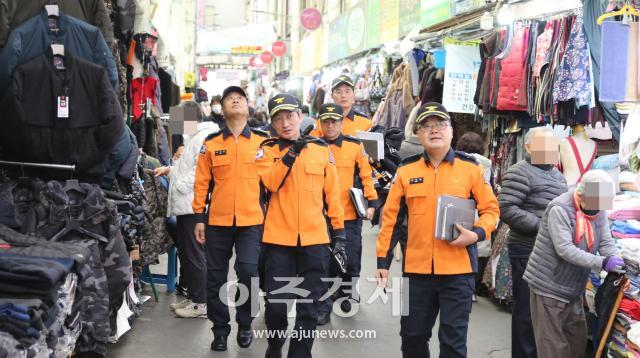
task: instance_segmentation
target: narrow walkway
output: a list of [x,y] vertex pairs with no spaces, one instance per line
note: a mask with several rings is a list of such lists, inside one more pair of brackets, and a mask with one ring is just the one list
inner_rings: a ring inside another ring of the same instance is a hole
[[[175,295],[159,292],[159,303],[149,300],[143,307],[143,314],[135,321],[132,329],[117,344],[109,346],[109,357],[133,357],[137,358],[178,357],[182,358],[199,357],[263,357],[267,346],[266,338],[256,339],[249,349],[240,349],[235,341],[237,326],[232,322],[232,331],[229,341],[229,351],[221,353],[210,351],[210,344],[213,338],[210,328],[212,324],[206,319],[177,319],[169,309],[169,305],[176,300]],[[313,351],[314,357],[391,357],[400,356],[399,317],[392,317],[390,305],[383,305],[379,300],[371,305],[361,305],[359,313],[353,318],[341,318],[333,315],[331,324],[319,328],[323,330],[343,330],[347,332],[351,330],[375,330],[376,339],[319,339],[315,341]],[[481,298],[473,305],[468,341],[469,357],[510,358],[510,314],[490,301]],[[364,223],[362,277],[373,277],[375,270],[375,241],[377,232]],[[365,299],[375,288],[375,283],[367,282],[363,279],[360,285]],[[262,315],[254,320],[253,330],[266,330],[264,319]],[[431,352],[432,358],[438,355],[436,324]],[[400,272],[400,263],[394,262],[391,274],[398,278]],[[361,332],[358,334],[371,334],[371,332]],[[290,328],[293,322],[291,318]]]

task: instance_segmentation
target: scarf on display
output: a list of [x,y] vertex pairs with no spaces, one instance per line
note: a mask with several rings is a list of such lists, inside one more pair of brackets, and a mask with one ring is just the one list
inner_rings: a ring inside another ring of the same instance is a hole
[[579,203],[579,196],[576,189],[573,195],[573,201],[574,207],[576,211],[576,224],[574,240],[574,244],[579,245],[586,236],[587,242],[587,247],[589,252],[591,252],[593,247],[594,239],[594,234],[593,229],[591,223],[595,219],[597,215],[589,215],[582,210]]

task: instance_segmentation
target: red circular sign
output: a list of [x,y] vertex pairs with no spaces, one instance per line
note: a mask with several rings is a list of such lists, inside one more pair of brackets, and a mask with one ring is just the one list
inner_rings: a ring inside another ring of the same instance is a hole
[[276,57],[280,57],[284,55],[286,53],[287,49],[287,48],[286,44],[282,41],[278,41],[273,43],[271,48],[272,52]]
[[252,67],[258,67],[256,68],[262,67],[264,63],[263,63],[261,59],[257,57],[252,57],[249,61],[249,65]]
[[268,51],[264,51],[260,56],[260,58],[264,64],[268,64],[272,62],[274,58],[273,54],[272,53]]
[[310,30],[314,30],[321,26],[322,22],[322,15],[318,9],[314,8],[307,8],[301,12],[300,19],[301,23],[305,29]]

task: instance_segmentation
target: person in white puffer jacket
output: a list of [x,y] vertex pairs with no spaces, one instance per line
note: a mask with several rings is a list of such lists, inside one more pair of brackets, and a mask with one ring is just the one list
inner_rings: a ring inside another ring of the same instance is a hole
[[187,142],[180,158],[170,167],[162,167],[155,170],[155,176],[169,175],[168,209],[167,216],[176,216],[177,222],[176,244],[181,265],[184,265],[184,277],[180,277],[187,289],[187,298],[180,302],[172,304],[171,308],[178,317],[187,318],[206,317],[206,260],[204,246],[195,241],[194,231],[196,222],[192,207],[194,195],[194,186],[196,166],[199,153],[206,137],[220,130],[218,125],[210,121],[204,121],[197,124],[197,133]]

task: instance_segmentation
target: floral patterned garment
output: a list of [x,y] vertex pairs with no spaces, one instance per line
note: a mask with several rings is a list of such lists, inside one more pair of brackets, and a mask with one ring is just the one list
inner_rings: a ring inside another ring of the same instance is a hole
[[533,77],[539,77],[541,69],[544,63],[551,44],[554,29],[553,28],[553,21],[547,21],[544,31],[541,35],[539,35],[536,41],[536,51],[535,62],[533,70]]
[[590,73],[590,52],[583,28],[583,23],[582,16],[580,15],[575,18],[573,23],[567,44],[565,53],[561,61],[556,82],[555,80],[553,91],[553,103],[575,99],[577,107],[591,104],[591,93],[592,79]]

